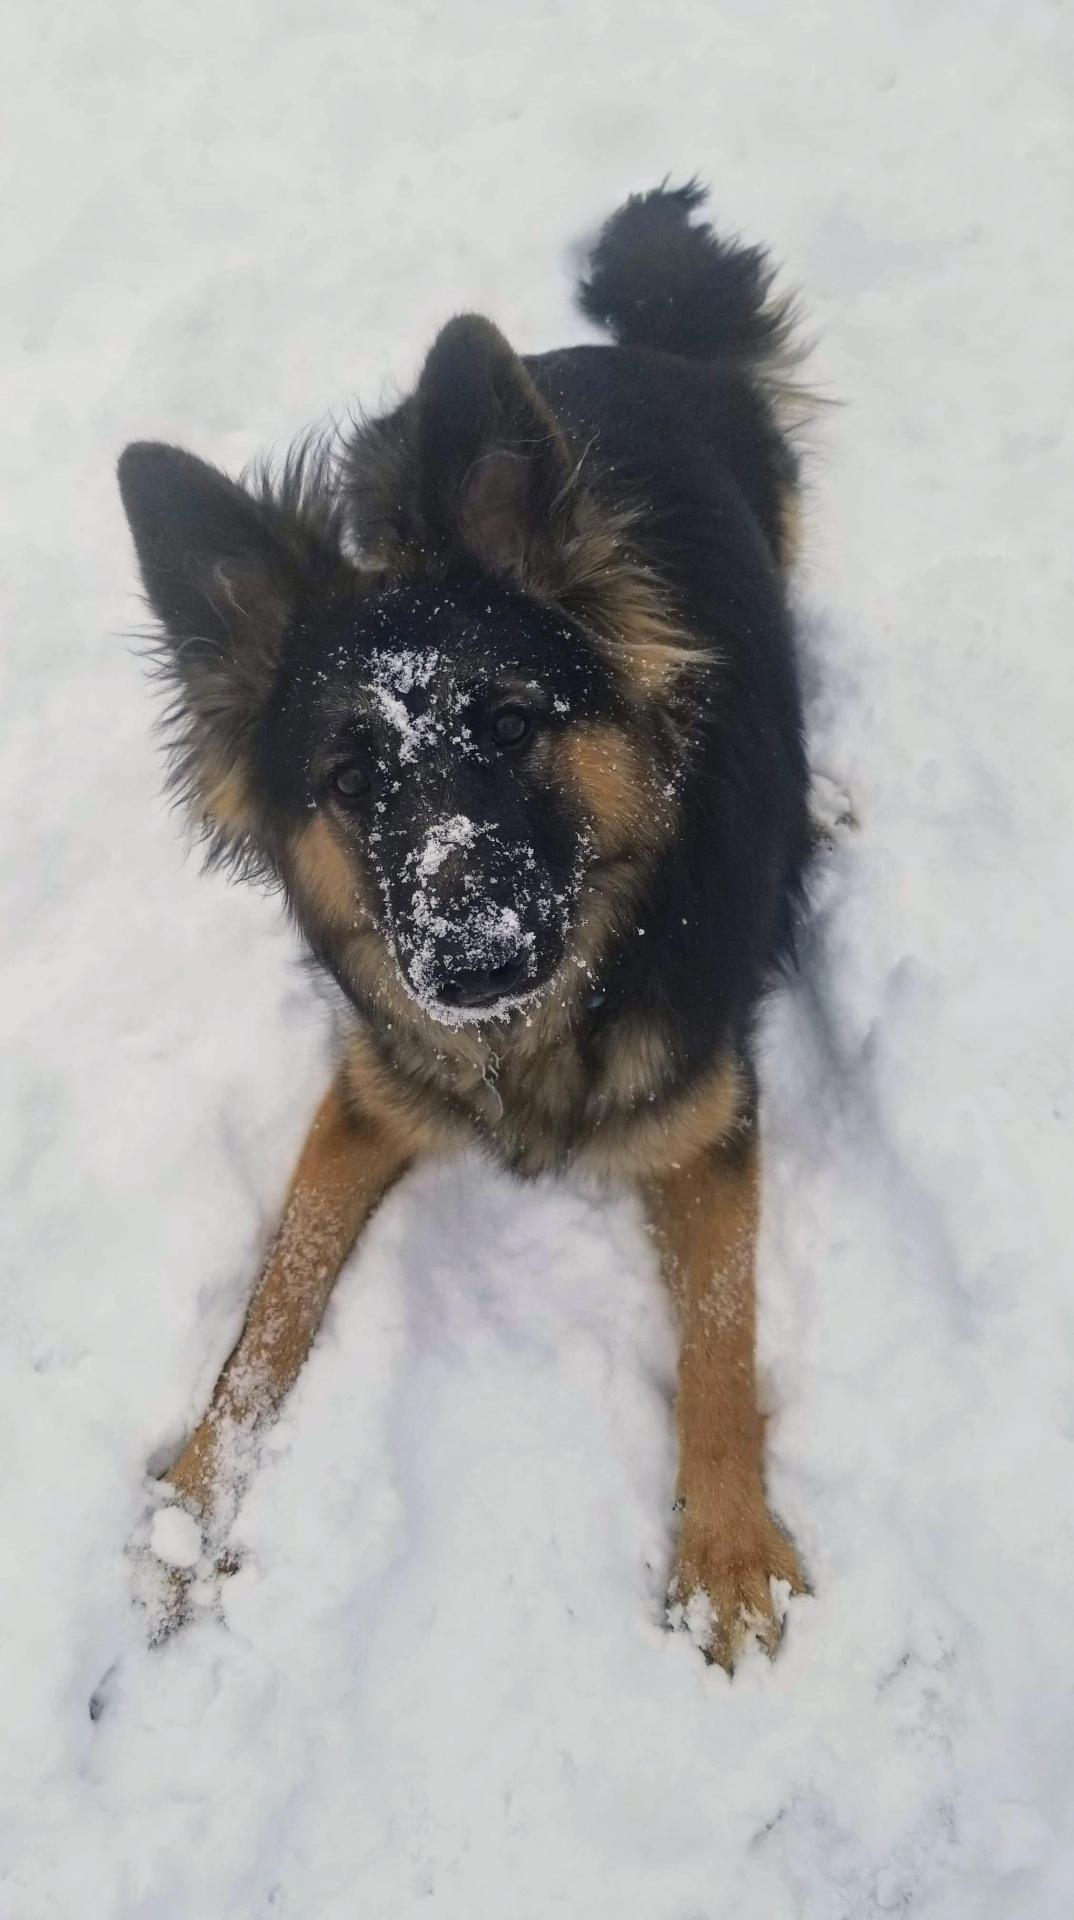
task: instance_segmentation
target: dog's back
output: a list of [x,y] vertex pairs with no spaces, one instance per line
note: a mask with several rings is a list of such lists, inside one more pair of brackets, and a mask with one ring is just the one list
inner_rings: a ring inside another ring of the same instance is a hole
[[690,218],[705,197],[699,185],[676,189],[663,188],[632,198],[607,221],[577,292],[582,312],[611,334],[616,348],[576,348],[537,356],[526,362],[538,383],[587,445],[595,438],[620,490],[633,489],[649,508],[659,506],[662,523],[650,530],[664,548],[696,542],[697,527],[683,524],[701,512],[711,533],[719,531],[703,505],[708,494],[720,519],[733,509],[736,490],[779,561],[787,560],[787,537],[798,464],[779,419],[777,402],[795,357],[790,301],[772,296],[773,273],[762,249],[721,241],[707,224]]
[[[693,742],[676,831],[649,874],[640,913],[646,940],[623,943],[605,970],[611,992],[672,1030],[672,1049],[687,1078],[720,1047],[748,1054],[750,1023],[764,980],[790,950],[808,843],[805,766],[794,646],[786,604],[786,579],[797,515],[798,462],[781,418],[787,370],[794,357],[789,303],[772,297],[772,274],[762,250],[721,241],[695,214],[703,192],[693,185],[637,195],[611,216],[594,249],[578,295],[583,312],[611,332],[614,343],[555,350],[523,360],[543,404],[548,433],[566,440],[573,464],[572,482],[600,504],[673,609],[677,638],[695,649],[696,671],[685,675],[674,701],[674,722]],[[428,551],[429,533],[419,511],[423,398],[421,386],[399,409],[359,431],[347,454],[352,530],[367,552]],[[444,330],[427,363],[454,419],[449,433],[463,440],[466,421],[485,404],[484,375],[475,373],[466,320]],[[539,449],[530,424],[513,440],[519,465]],[[541,517],[552,525],[563,502],[552,493],[538,503]],[[636,611],[624,595],[621,622],[626,639]]]
[[[687,625],[708,637],[719,659],[701,721],[700,775],[668,861],[656,878],[651,921],[667,930],[687,914],[696,930],[687,953],[666,933],[660,991],[677,1010],[682,1058],[701,1057],[730,1008],[732,1026],[747,1016],[765,961],[790,953],[809,836],[796,662],[785,593],[798,519],[799,462],[783,420],[789,373],[796,361],[790,302],[772,296],[773,274],[762,249],[721,241],[706,224],[691,219],[704,194],[693,185],[636,196],[610,217],[578,289],[582,311],[612,334],[615,345],[576,347],[532,357],[525,362],[598,491],[637,508],[632,536],[661,579],[673,587]],[[756,910],[765,886],[782,869],[773,897],[774,920]]]

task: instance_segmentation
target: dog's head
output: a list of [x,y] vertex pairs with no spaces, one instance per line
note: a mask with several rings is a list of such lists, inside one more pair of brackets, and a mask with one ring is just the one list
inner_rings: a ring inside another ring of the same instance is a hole
[[161,662],[176,691],[170,729],[176,781],[208,837],[210,856],[232,861],[239,871],[281,880],[312,947],[358,1004],[405,1012],[415,1003],[440,1024],[505,1017],[544,990],[568,1004],[585,993],[671,820],[682,741],[674,719],[674,687],[692,657],[655,583],[629,551],[627,525],[584,484],[560,428],[519,360],[488,321],[464,317],[440,334],[412,400],[355,439],[340,458],[314,449],[291,459],[279,475],[241,486],[181,450],[144,443],[126,449],[119,478],[147,593],[162,630]]

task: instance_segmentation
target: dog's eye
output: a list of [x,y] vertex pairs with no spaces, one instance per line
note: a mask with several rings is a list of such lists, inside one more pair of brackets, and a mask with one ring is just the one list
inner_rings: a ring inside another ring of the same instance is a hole
[[492,738],[496,745],[505,748],[516,748],[526,740],[532,731],[532,718],[523,708],[510,704],[499,709],[492,718],[490,730]]
[[356,761],[341,766],[334,771],[330,780],[331,790],[338,797],[351,803],[365,796],[372,785],[371,775],[367,767]]

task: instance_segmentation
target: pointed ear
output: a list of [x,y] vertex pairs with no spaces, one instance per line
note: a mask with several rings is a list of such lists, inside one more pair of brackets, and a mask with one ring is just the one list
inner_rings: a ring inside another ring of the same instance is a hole
[[217,470],[183,450],[158,443],[135,443],[126,448],[118,464],[119,485],[148,599],[170,642],[206,664],[225,658],[241,672],[251,649],[263,657],[273,654],[289,618],[297,592],[297,568],[280,523],[264,500],[258,500]]
[[[161,669],[177,688],[173,736],[174,779],[212,839],[211,854],[249,853],[253,827],[249,795],[249,741],[280,658],[283,639],[300,597],[328,573],[334,559],[297,512],[273,499],[266,485],[257,497],[190,453],[158,443],[129,445],[119,461],[119,484],[148,599],[163,631]],[[285,482],[297,500],[303,485],[300,463],[285,470]]]
[[563,435],[523,364],[496,328],[481,316],[469,315],[452,320],[440,333],[428,357],[418,388],[418,449],[422,515],[434,543],[469,555],[483,567],[539,591],[555,591],[557,551],[571,534],[571,461]]

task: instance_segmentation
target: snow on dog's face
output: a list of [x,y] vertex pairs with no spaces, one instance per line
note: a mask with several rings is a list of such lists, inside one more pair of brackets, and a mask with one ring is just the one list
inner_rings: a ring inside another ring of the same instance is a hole
[[442,1025],[507,1016],[554,985],[563,1005],[585,993],[613,939],[630,926],[639,877],[655,858],[671,821],[684,751],[675,716],[676,683],[694,658],[651,577],[630,555],[628,522],[589,493],[554,416],[522,363],[485,320],[452,321],[433,346],[415,396],[336,450],[307,445],[275,475],[241,486],[182,450],[147,443],[126,450],[119,478],[148,596],[161,628],[160,667],[177,694],[168,716],[173,778],[218,858],[244,874],[282,882],[314,952],[361,1008],[394,1020],[420,1009]]
[[362,602],[347,601],[297,625],[288,639],[257,747],[262,785],[280,811],[301,822],[285,860],[293,899],[309,913],[348,906],[353,933],[341,966],[345,976],[368,974],[376,965],[368,935],[379,932],[406,993],[445,1025],[504,1016],[552,980],[563,960],[583,878],[599,855],[583,796],[563,778],[568,736],[608,722],[617,700],[611,677],[562,619],[493,582],[389,585]]

